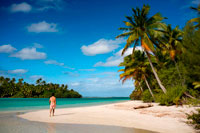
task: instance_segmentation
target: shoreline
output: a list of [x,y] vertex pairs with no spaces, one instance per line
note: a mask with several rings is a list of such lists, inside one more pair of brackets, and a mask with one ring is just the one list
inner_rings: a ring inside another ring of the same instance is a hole
[[73,133],[71,132],[78,133],[103,133],[134,133],[156,133],[154,132],[140,129],[136,128],[129,128],[118,126],[99,125],[89,124],[74,124],[56,123],[38,122],[34,121],[30,121],[26,119],[17,116],[19,115],[27,113],[28,112],[3,112],[5,113],[0,113],[0,130],[1,132],[10,133],[17,132],[21,133],[25,133],[30,132],[28,133],[42,132],[46,132],[53,133],[58,132]]
[[54,117],[49,117],[49,110],[47,109],[30,112],[27,112],[17,116],[26,120],[35,121],[49,123],[75,124],[103,125],[110,126],[117,126],[129,128],[134,128],[148,130],[156,132],[161,132],[165,133],[170,132],[176,133],[174,132],[192,133],[196,131],[193,128],[185,123],[187,121],[185,113],[189,113],[195,110],[196,107],[190,107],[185,105],[182,107],[168,106],[170,107],[164,106],[160,106],[156,103],[152,103],[153,107],[141,109],[136,110],[132,108],[135,106],[146,105],[148,104],[140,101],[124,101],[120,102],[102,105],[88,106],[72,108],[62,108],[56,109]]

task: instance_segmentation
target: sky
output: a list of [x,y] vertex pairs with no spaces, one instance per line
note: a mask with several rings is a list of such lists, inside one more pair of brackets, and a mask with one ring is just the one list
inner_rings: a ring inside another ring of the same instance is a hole
[[[196,17],[196,13],[188,8],[192,6],[196,7],[200,2],[200,0],[0,0],[0,76],[19,79],[22,78],[29,83],[34,83],[39,77],[50,83],[67,84],[69,88],[77,91],[85,97],[128,97],[134,89],[133,81],[128,81],[123,84],[119,81],[119,75],[118,70],[121,69],[118,65],[123,59],[121,52],[126,43],[126,38],[116,39],[115,37],[123,32],[117,29],[124,26],[125,16],[132,16],[132,8],[141,7],[145,4],[149,4],[151,8],[150,17],[159,11],[167,19],[163,22],[170,24],[174,27],[178,25],[183,28],[188,19]],[[131,48],[126,51],[125,56],[131,53]]]

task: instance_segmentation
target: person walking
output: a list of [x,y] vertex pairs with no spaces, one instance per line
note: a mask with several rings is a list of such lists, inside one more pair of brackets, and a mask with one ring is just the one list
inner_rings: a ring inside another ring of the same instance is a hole
[[53,111],[53,115],[52,116],[54,116],[56,105],[56,96],[55,98],[54,93],[52,93],[52,95],[49,100],[50,108],[50,118],[51,116],[52,110]]

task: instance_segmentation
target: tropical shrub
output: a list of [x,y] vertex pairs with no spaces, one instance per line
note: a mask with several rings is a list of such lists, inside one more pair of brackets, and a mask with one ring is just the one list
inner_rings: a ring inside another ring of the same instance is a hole
[[23,93],[22,92],[18,92],[13,96],[11,97],[14,98],[20,98],[18,97],[23,98],[25,97]]
[[152,96],[149,91],[150,90],[145,90],[142,95],[142,100],[145,102],[153,102],[154,100]]
[[139,90],[134,90],[130,95],[130,99],[133,100],[141,100],[142,92]]
[[192,121],[189,122],[189,123],[194,125],[196,129],[200,129],[200,109],[195,110],[198,111],[196,113],[194,112],[191,114],[187,114],[187,119]]
[[156,96],[156,102],[160,103],[160,105],[165,105],[169,106],[172,105],[176,105],[174,104],[178,105],[182,104],[182,95],[183,97],[185,90],[186,92],[186,88],[185,86],[183,87],[179,85],[178,87],[178,85],[173,87],[172,87],[168,89],[166,94],[160,93],[159,92]]

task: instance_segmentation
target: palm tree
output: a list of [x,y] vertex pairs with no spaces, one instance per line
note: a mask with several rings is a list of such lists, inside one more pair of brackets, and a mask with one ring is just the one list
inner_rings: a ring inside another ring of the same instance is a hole
[[140,86],[139,87],[142,93],[144,90],[141,84],[142,80],[139,76],[135,78],[134,80],[135,80],[134,84],[136,87]]
[[15,83],[16,79],[14,78],[13,77],[9,84],[10,86],[10,94],[12,97],[15,92],[16,90],[16,84]]
[[[145,81],[146,84],[148,88],[150,93],[154,99],[155,101],[155,98],[149,84],[147,79],[146,77],[150,75],[151,72],[149,70],[149,63],[147,62],[147,58],[145,56],[144,52],[136,51],[133,54],[133,55],[126,56],[124,59],[124,62],[120,63],[119,67],[120,66],[125,66],[125,68],[124,69],[120,69],[119,72],[122,71],[124,72],[121,74],[120,75],[120,81],[121,79],[123,84],[127,79],[131,79],[136,81],[134,82],[139,82],[139,84],[142,80]],[[141,90],[142,91],[143,91],[142,87]],[[137,80],[140,79],[140,81]]]
[[133,17],[125,17],[129,20],[124,22],[127,27],[121,28],[118,29],[121,30],[126,31],[126,32],[119,35],[115,38],[124,37],[128,37],[127,42],[122,52],[122,56],[124,54],[126,50],[134,44],[133,49],[133,53],[135,49],[135,48],[139,43],[140,42],[142,47],[144,50],[146,54],[152,70],[157,81],[160,87],[163,91],[165,93],[166,93],[166,89],[162,84],[155,70],[150,57],[152,53],[155,53],[155,47],[160,47],[156,42],[156,37],[160,36],[161,32],[160,29],[161,29],[166,26],[165,25],[162,21],[164,18],[158,13],[152,16],[153,17],[148,17],[149,15],[150,6],[146,5],[145,4],[141,10],[137,7],[136,9],[132,9],[133,11]]
[[164,44],[165,47],[163,51],[168,52],[171,58],[171,59],[174,63],[178,72],[180,79],[182,79],[182,77],[180,73],[180,71],[176,62],[175,57],[176,55],[181,53],[181,51],[180,44],[182,43],[183,33],[179,28],[177,25],[173,30],[171,26],[172,25],[168,25],[162,32],[164,33],[164,35],[161,39],[163,40]]
[[36,84],[39,85],[41,84],[42,78],[40,78],[36,80]]

